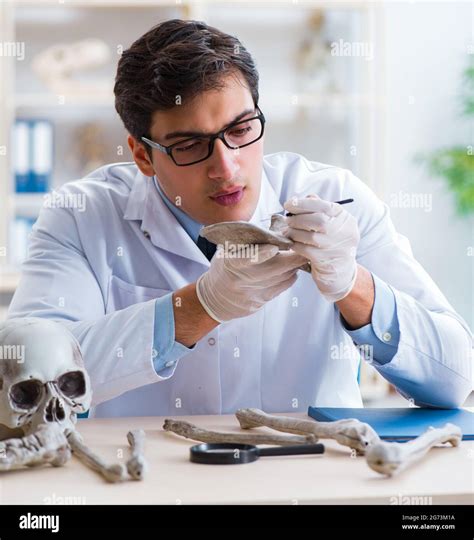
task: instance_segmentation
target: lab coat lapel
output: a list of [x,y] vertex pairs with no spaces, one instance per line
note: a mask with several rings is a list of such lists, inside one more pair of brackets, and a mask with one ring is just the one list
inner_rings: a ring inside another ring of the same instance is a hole
[[140,228],[145,234],[149,235],[151,243],[157,247],[194,261],[208,267],[210,263],[167,207],[153,184],[153,179],[138,172],[134,186],[130,194],[124,218],[141,220]]
[[[210,263],[167,207],[153,184],[152,179],[138,172],[129,198],[124,216],[128,220],[141,220],[141,231],[149,234],[153,245],[191,260],[208,267]],[[270,224],[270,215],[283,211],[283,207],[273,189],[264,169],[262,167],[261,187],[258,204],[250,222],[261,227],[268,228]]]
[[270,224],[270,219],[272,214],[282,212],[284,209],[279,199],[272,186],[264,168],[262,168],[261,188],[257,207],[252,217],[249,222],[263,228],[269,228]]

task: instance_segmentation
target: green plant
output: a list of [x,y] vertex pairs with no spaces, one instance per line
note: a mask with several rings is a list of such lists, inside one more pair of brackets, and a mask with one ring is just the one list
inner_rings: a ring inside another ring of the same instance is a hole
[[[470,145],[464,146],[456,146],[437,150],[427,156],[419,155],[415,159],[426,164],[430,173],[435,176],[444,178],[449,188],[455,195],[458,213],[463,216],[474,212],[474,148],[472,140]],[[463,78],[464,93],[461,97],[462,115],[474,126],[474,65],[472,61],[470,66],[464,71]]]

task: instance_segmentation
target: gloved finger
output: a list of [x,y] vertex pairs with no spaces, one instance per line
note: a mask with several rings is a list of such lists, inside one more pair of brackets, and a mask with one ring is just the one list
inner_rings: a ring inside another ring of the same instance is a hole
[[293,250],[300,255],[307,261],[312,260],[315,256],[315,249],[318,249],[311,245],[307,244],[298,242],[295,242],[292,247]]
[[[320,236],[328,236],[312,231],[307,231],[299,229],[289,228],[285,235],[296,243],[300,243],[316,247],[320,247]],[[299,253],[295,248],[295,244],[292,248],[295,252]]]
[[299,231],[311,237],[311,243],[307,243],[309,238],[306,238],[306,242],[295,241],[292,246],[293,250],[309,260],[311,260],[313,266],[316,264],[324,264],[324,261],[331,260],[343,256],[351,255],[356,248],[351,244],[353,243],[344,241],[335,242],[325,234],[317,233],[312,233],[304,231]]
[[255,260],[251,260],[253,264],[257,264],[259,265],[264,263],[269,260],[270,260],[278,254],[279,250],[278,246],[270,244],[256,244],[255,249],[256,255]]
[[277,256],[266,262],[258,269],[265,275],[271,276],[281,274],[290,270],[295,270],[307,262],[305,258],[291,250],[286,251],[280,251]]
[[322,281],[328,282],[337,278],[338,269],[344,261],[340,259],[334,259],[332,260],[324,260],[318,263],[314,268],[315,272]]
[[298,276],[296,273],[289,278],[281,282],[276,285],[269,287],[264,291],[262,291],[261,296],[264,301],[269,301],[277,296],[292,286],[296,281]]
[[259,265],[249,265],[239,268],[236,272],[246,279],[249,285],[254,284],[258,287],[265,286],[270,283],[281,281],[281,276],[287,272],[296,272],[299,268],[307,263],[307,259],[292,251],[283,251],[278,253],[275,257]]
[[[312,213],[310,214],[298,214],[290,217],[286,217],[286,221],[289,227],[296,229],[299,229],[307,231],[322,232],[327,233],[327,225],[329,221],[333,218],[324,213]],[[285,231],[286,236],[287,231]]]
[[279,250],[278,246],[267,244],[259,244],[257,245],[251,245],[252,249],[247,252],[253,256],[239,257],[232,257],[226,258],[225,264],[227,268],[232,268],[238,271],[249,266],[258,266],[265,263],[266,261],[270,260],[277,255]]
[[269,288],[274,287],[296,275],[298,271],[298,268],[295,268],[283,273],[278,273],[277,275],[269,276],[268,275],[259,277],[258,280],[253,280],[244,286],[246,288],[252,288],[256,290],[260,290]]
[[[276,285],[283,282],[288,280],[289,279],[297,273],[300,267],[296,267],[291,269],[272,277],[272,285]],[[303,259],[305,263],[307,263],[307,259],[301,258]],[[270,285],[269,281],[265,281],[266,284]]]
[[284,203],[284,207],[286,211],[293,214],[316,213],[324,213],[330,216],[337,216],[343,209],[341,205],[312,196],[313,197],[297,198],[293,197]]

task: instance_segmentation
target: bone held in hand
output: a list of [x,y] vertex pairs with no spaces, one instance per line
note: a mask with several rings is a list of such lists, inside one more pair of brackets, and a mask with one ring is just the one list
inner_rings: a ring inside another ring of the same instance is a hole
[[[283,234],[283,230],[287,228],[285,220],[283,216],[275,215],[271,219],[271,225],[270,229],[266,229],[245,221],[220,222],[203,227],[200,232],[201,236],[214,243],[221,246],[230,245],[237,246],[269,244],[277,246],[281,250],[290,250],[294,242]],[[308,261],[299,268],[307,272],[311,272],[311,267]]]

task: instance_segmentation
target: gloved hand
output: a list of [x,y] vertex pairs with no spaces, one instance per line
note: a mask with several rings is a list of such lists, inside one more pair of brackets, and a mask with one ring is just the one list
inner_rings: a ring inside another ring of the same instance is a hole
[[305,258],[291,251],[279,251],[278,247],[269,244],[255,246],[257,255],[254,262],[251,258],[234,258],[226,257],[223,249],[218,249],[211,261],[210,268],[197,280],[196,289],[198,299],[209,316],[218,322],[222,322],[250,315],[258,310],[266,303],[293,285],[297,278],[297,269],[306,262]]
[[356,252],[360,237],[356,219],[339,204],[326,201],[314,195],[302,199],[292,198],[283,205],[289,213],[296,214],[286,218],[288,229],[283,233],[295,242],[292,248],[295,252],[306,257],[311,264],[313,278],[324,297],[332,303],[342,299],[349,294],[354,285],[357,273]]

